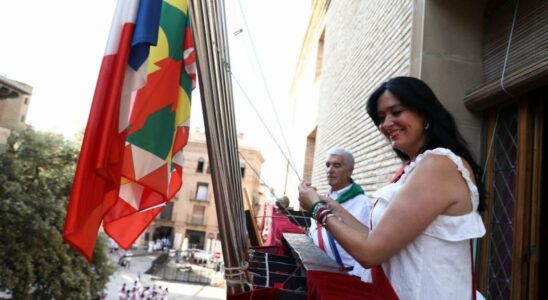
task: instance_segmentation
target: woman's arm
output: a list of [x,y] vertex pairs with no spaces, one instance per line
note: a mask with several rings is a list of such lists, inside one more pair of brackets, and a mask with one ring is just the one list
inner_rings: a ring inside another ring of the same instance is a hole
[[327,218],[326,226],[341,246],[363,266],[368,267],[379,265],[390,258],[415,239],[441,214],[458,201],[469,201],[469,191],[454,163],[444,156],[427,156],[417,166],[402,187],[390,202],[383,217],[370,233],[366,234],[345,223],[344,214],[342,221],[334,217]]

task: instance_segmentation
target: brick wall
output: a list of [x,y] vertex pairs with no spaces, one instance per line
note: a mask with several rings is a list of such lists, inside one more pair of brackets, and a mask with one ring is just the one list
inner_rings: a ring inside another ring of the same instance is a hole
[[385,185],[402,163],[394,154],[388,142],[378,131],[367,115],[365,105],[369,94],[383,81],[396,75],[409,75],[413,1],[394,1],[384,0],[374,1],[347,0],[343,1],[331,1],[327,14],[325,30],[323,59],[318,110],[318,122],[312,182],[322,191],[328,188],[325,178],[326,151],[333,147],[345,147],[353,152],[356,160],[354,179],[365,189],[368,194]]

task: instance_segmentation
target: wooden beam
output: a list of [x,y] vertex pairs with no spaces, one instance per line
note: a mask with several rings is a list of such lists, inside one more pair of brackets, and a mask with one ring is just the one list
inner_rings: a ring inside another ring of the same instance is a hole
[[255,235],[252,237],[250,236],[250,240],[254,240],[258,243],[252,246],[263,246],[262,236],[259,229],[257,225],[256,218],[253,207],[250,194],[246,187],[243,188],[244,200],[244,208],[246,216],[247,225],[248,231],[248,235]]

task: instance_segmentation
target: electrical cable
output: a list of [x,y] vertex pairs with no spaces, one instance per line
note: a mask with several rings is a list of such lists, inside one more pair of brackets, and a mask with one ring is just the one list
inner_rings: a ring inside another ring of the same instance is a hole
[[[272,190],[268,184],[262,179],[258,173],[252,166],[249,161],[245,158],[241,152],[239,152],[241,158],[243,158],[245,162],[246,161],[248,165],[255,174],[257,177],[261,182],[263,184],[268,188],[270,192],[274,197],[276,199],[277,199],[276,195],[272,192]],[[296,224],[299,224],[295,217],[295,216],[292,215],[286,207],[282,206],[281,207],[284,211],[286,214],[287,218],[292,219],[292,222]]]
[[227,72],[229,72],[243,94],[245,99],[246,99],[251,106],[255,112],[257,116],[271,137],[281,153],[284,157],[289,163],[289,165],[299,180],[299,181],[303,181],[302,180],[299,174],[294,165],[287,156],[282,148],[266,124],[264,120],[260,115],[257,109],[241,85],[239,81],[234,74],[230,69],[227,69]]
[[254,42],[252,38],[250,29],[247,23],[247,19],[242,7],[240,0],[238,0],[238,4],[247,33],[255,60],[259,69],[259,73],[266,91],[267,97],[273,110],[275,119],[279,128],[284,142],[287,149],[289,158],[288,161],[291,164],[295,164],[292,156],[291,151],[286,138],[285,137],[284,132],[279,119],[276,108],[274,105],[272,97],[265,78],[261,63],[258,57],[256,48]]

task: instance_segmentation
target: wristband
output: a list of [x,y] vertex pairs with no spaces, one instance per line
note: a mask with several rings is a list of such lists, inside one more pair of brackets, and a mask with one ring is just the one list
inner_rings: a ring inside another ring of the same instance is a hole
[[321,211],[316,220],[318,224],[323,225],[325,223],[325,219],[328,215],[332,214],[332,211],[329,209],[325,209]]

